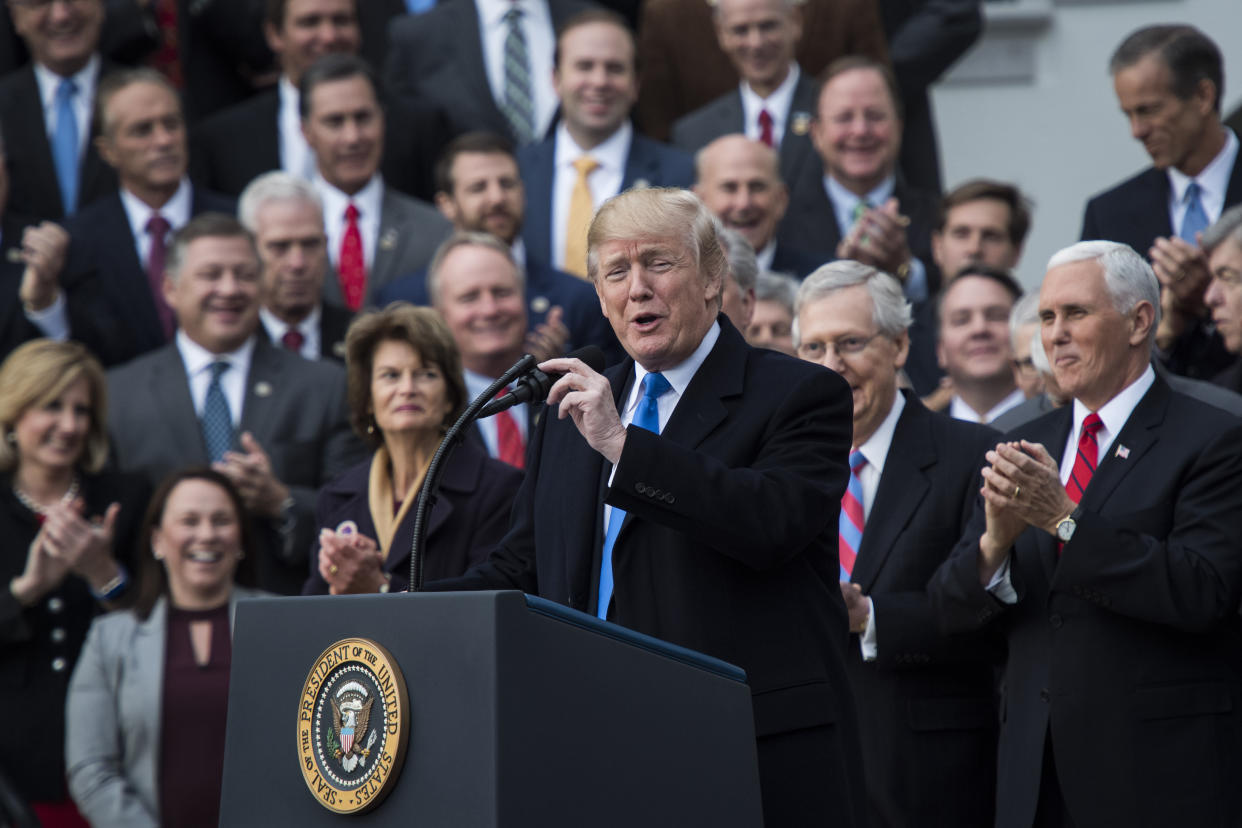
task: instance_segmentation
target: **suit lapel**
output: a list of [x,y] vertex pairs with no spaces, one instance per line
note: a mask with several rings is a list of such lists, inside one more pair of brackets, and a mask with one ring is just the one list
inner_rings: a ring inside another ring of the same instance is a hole
[[551,206],[552,202],[551,188],[554,175],[555,138],[549,138],[524,150],[523,179],[527,192],[527,205],[523,235],[527,249],[527,258],[544,262],[554,262],[552,254]]
[[[779,149],[780,173],[785,182],[794,182],[809,177],[807,162],[814,154],[808,131],[811,117],[815,109],[815,86],[804,74],[800,76],[792,99]],[[822,177],[822,170],[819,164],[814,164],[815,171]]]
[[1156,443],[1156,431],[1163,422],[1169,399],[1169,388],[1162,379],[1157,378],[1153,385],[1140,401],[1123,427],[1113,440],[1106,456],[1097,459],[1097,468],[1083,494],[1082,505],[1084,509],[1094,512],[1100,512],[1121,482],[1140,466],[1142,457]]
[[186,460],[192,464],[204,464],[209,461],[198,417],[194,407],[185,366],[175,345],[169,345],[164,348],[152,367],[149,392],[156,407],[163,415],[160,419],[168,433],[167,445],[176,447],[179,455],[183,449],[187,452]]
[[1242,202],[1242,158],[1235,158],[1225,196],[1225,209]]
[[381,204],[381,212],[374,258],[370,272],[367,277],[365,304],[370,304],[377,289],[399,275],[394,272],[401,257],[401,249],[407,242],[402,233],[402,226],[406,223],[407,217],[402,205],[385,189]]
[[[57,182],[57,178],[49,140],[43,116],[43,109],[33,65],[29,64],[22,70],[25,76],[20,88],[19,99],[13,108],[24,113],[24,117],[18,120],[24,139],[23,143],[30,153],[25,156],[33,162],[34,169],[27,178],[32,181]],[[58,188],[54,186],[46,190],[46,202],[60,206],[56,212],[63,214],[63,206]],[[11,155],[15,149],[9,149]]]
[[627,158],[621,189],[622,193],[640,183],[644,186],[649,186],[660,181],[659,159],[654,147],[648,145],[649,142],[635,131]]
[[879,517],[866,523],[851,581],[860,585],[865,595],[870,592],[896,541],[932,487],[926,470],[935,465],[936,459],[928,412],[912,399],[907,401],[896,427],[870,514]]
[[262,445],[272,433],[271,422],[275,408],[279,403],[285,390],[282,386],[283,369],[281,356],[265,336],[257,336],[244,391],[242,411],[239,420],[238,435],[244,431],[250,431]]
[[134,339],[145,344],[144,351],[165,344],[167,340],[157,312],[149,281],[134,243],[134,229],[130,226],[128,217],[118,192],[108,197],[107,209],[101,214],[100,226],[91,230],[102,242],[99,249],[116,251],[115,268],[107,268],[102,271],[116,274],[108,291],[109,295],[116,298],[123,315],[135,323]]
[[[1067,404],[1059,409],[1046,426],[1032,433],[1028,439],[1044,445],[1049,454],[1058,464],[1058,469],[1071,433],[1073,420],[1073,404]],[[1038,553],[1047,583],[1051,584],[1058,562],[1058,544],[1056,539],[1041,530],[1034,530]]]
[[475,2],[455,2],[447,5],[454,13],[452,29],[456,36],[456,44],[453,51],[462,58],[454,64],[462,71],[466,88],[472,90],[477,99],[482,101],[499,115],[499,122],[507,124],[507,120],[496,105],[486,73],[486,64],[479,35],[480,23]]

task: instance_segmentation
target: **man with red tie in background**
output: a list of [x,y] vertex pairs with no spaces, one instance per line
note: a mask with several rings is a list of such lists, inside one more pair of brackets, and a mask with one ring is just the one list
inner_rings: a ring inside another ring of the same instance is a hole
[[987,457],[982,495],[966,534],[931,582],[933,601],[950,630],[975,630],[997,621],[1008,637],[998,767],[997,827],[1147,825],[1237,826],[1242,818],[1242,660],[1237,657],[1242,645],[1242,548],[1236,537],[1242,518],[1242,420],[1171,389],[1151,366],[1152,341],[1159,318],[1159,286],[1151,267],[1132,249],[1117,242],[1079,242],[1052,257],[1041,289],[1039,307],[1043,345],[1058,385],[1072,402],[1011,432]]

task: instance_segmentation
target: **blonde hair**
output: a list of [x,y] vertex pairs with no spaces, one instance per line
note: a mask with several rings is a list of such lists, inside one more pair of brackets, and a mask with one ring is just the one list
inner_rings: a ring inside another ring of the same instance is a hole
[[90,390],[91,419],[80,467],[87,472],[98,472],[107,461],[108,441],[106,426],[107,393],[105,375],[99,362],[80,343],[38,339],[23,345],[12,352],[0,367],[0,429],[5,437],[0,442],[0,472],[11,472],[19,465],[20,458],[12,439],[16,424],[27,411],[47,405],[63,393],[67,388],[84,378]]

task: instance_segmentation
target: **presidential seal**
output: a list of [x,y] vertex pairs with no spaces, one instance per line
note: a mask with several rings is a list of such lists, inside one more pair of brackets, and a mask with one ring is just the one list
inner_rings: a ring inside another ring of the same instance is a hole
[[303,776],[312,795],[329,811],[346,814],[363,813],[377,806],[391,790],[401,768],[408,742],[409,705],[404,680],[393,658],[381,645],[367,639],[351,638],[336,642],[317,658],[302,689],[298,713],[297,734],[299,761]]

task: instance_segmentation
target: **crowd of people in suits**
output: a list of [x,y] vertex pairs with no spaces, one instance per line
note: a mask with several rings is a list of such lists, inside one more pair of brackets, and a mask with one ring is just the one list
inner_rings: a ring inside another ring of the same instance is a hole
[[[0,740],[0,822],[49,826],[216,825],[234,609],[238,599],[267,595],[385,593],[409,589],[412,522],[432,456],[461,411],[528,352],[558,379],[546,404],[528,401],[472,425],[445,468],[426,528],[428,589],[517,588],[738,664],[751,680],[765,824],[906,826],[1239,825],[1242,800],[1231,777],[1242,764],[1242,422],[1242,166],[1237,135],[1221,116],[1224,63],[1212,39],[1188,25],[1145,26],[1118,44],[1107,63],[1119,104],[1153,166],[1086,201],[1081,239],[1052,256],[1041,286],[1027,293],[1013,275],[1035,216],[1016,185],[981,177],[943,187],[929,87],[975,41],[983,25],[977,0],[349,0],[7,0],[0,18],[0,520],[10,528],[0,602],[0,694],[18,715]],[[565,355],[587,344],[604,352],[605,373]]]

